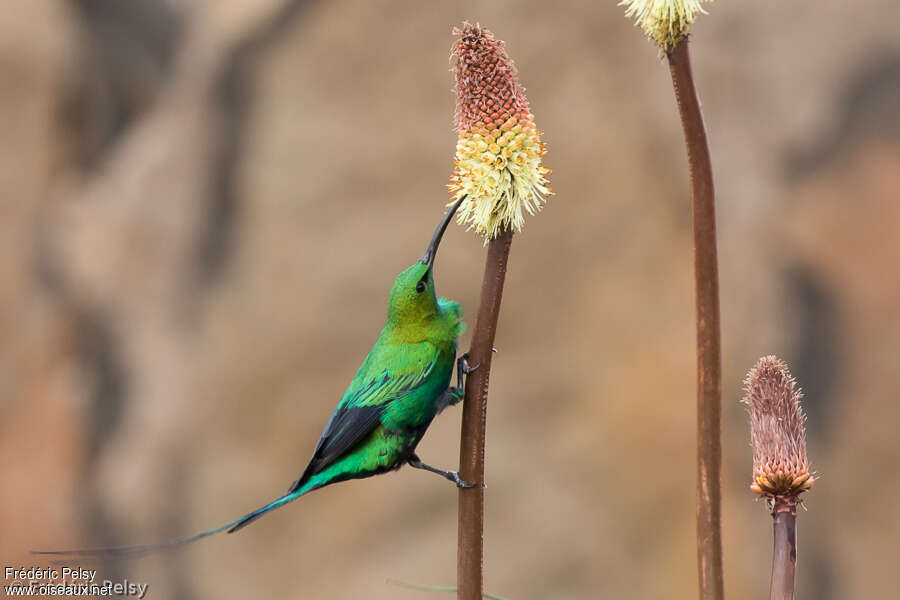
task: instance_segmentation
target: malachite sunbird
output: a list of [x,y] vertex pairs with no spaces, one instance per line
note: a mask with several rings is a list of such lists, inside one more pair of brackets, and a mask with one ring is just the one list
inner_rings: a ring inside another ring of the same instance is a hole
[[[465,353],[457,361],[457,341],[464,328],[459,303],[436,296],[433,268],[439,243],[461,200],[453,204],[441,221],[421,258],[397,276],[390,292],[386,325],[329,419],[306,468],[285,494],[271,502],[225,525],[194,535],[157,544],[108,549],[34,552],[40,554],[83,556],[134,557],[171,547],[184,545],[227,530],[230,534],[241,529],[267,513],[293,501],[306,493],[340,481],[367,477],[398,469],[405,464],[436,473],[463,487],[472,487],[458,477],[457,472],[440,470],[423,463],[414,451],[434,417],[446,407],[460,402],[464,395],[463,376],[478,367],[468,367]],[[457,387],[450,386],[454,363],[457,371]]]

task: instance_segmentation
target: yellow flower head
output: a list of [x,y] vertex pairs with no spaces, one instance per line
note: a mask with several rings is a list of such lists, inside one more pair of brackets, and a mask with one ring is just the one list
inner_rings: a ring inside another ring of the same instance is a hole
[[451,53],[456,77],[458,141],[456,148],[455,167],[448,189],[455,200],[465,197],[457,212],[459,223],[466,224],[488,240],[511,228],[519,232],[524,224],[524,213],[534,214],[545,202],[545,196],[551,194],[545,175],[551,171],[542,166],[541,159],[546,152],[540,133],[536,128],[523,88],[518,84],[515,67],[505,51],[502,41],[496,40],[491,32],[476,25],[465,23],[461,29],[454,29],[454,35],[458,36]]
[[645,34],[656,42],[663,51],[670,52],[676,44],[686,37],[689,27],[693,22],[697,13],[705,13],[701,6],[701,2],[708,2],[712,0],[622,0],[618,5],[627,7],[625,17],[636,17],[636,25],[641,27]]

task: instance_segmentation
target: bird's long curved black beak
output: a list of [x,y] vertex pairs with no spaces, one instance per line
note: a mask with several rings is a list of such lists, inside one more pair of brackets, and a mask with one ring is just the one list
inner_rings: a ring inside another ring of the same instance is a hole
[[430,268],[433,266],[434,260],[443,235],[448,225],[456,211],[465,198],[465,195],[451,206],[437,227],[430,242],[420,260]]

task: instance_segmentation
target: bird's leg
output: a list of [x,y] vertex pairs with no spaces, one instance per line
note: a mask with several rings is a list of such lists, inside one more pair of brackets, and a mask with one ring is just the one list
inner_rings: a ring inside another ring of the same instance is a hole
[[435,473],[447,479],[456,483],[457,487],[464,488],[470,488],[475,487],[475,484],[468,483],[460,478],[458,472],[454,471],[447,471],[435,468],[422,462],[414,453],[407,461],[409,465],[415,468],[421,469]]
[[457,361],[457,386],[448,390],[450,397],[449,405],[454,405],[459,403],[463,398],[465,394],[465,387],[463,377],[475,371],[480,365],[480,363],[473,366],[468,365],[468,359],[469,355],[467,351],[461,355]]

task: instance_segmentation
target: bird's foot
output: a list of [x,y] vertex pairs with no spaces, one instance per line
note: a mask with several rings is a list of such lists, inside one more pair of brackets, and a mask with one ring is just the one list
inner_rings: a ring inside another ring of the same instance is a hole
[[476,484],[470,483],[465,481],[460,478],[457,471],[447,471],[447,478],[450,480],[455,482],[458,488],[468,489],[476,487]]
[[458,359],[458,367],[463,373],[467,375],[475,371],[480,367],[480,363],[473,366],[469,365],[468,361],[469,353],[465,351]]
[[424,463],[415,455],[412,455],[408,461],[409,465],[415,468],[421,469],[435,473],[455,483],[460,488],[470,488],[475,487],[475,484],[468,483],[460,478],[457,471],[444,470],[433,467]]
[[457,386],[450,390],[451,399],[449,404],[454,405],[458,403],[463,399],[465,392],[464,376],[467,376],[476,370],[480,367],[480,363],[473,366],[468,363],[469,353],[465,352],[457,359]]

